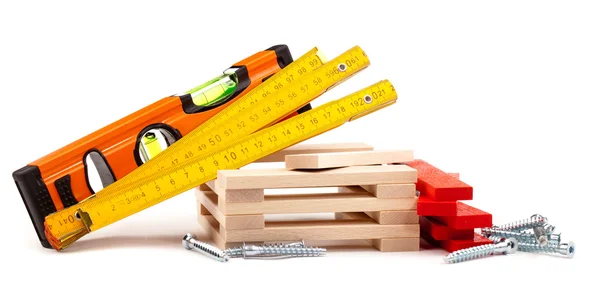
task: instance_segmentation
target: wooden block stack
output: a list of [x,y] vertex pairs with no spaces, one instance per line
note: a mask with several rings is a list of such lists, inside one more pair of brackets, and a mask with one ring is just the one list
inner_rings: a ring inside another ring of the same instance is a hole
[[[323,241],[364,240],[381,251],[412,251],[419,250],[420,231],[416,194],[417,171],[413,168],[402,164],[393,164],[413,161],[413,153],[409,151],[373,151],[372,147],[362,144],[320,145],[304,145],[300,144],[264,158],[262,162],[285,162],[285,168],[226,170],[219,171],[216,179],[196,189],[199,213],[199,221],[210,234],[216,245],[221,248],[237,246],[244,242],[249,243],[280,242],[303,240],[309,243]],[[331,213],[330,219],[290,220],[297,214]],[[337,186],[332,193],[297,192],[296,188],[308,189]],[[272,195],[264,190],[286,189],[286,194]],[[271,215],[283,216],[283,219],[272,220]]]
[[415,160],[406,164],[418,170],[418,181],[416,187],[420,194],[417,206],[417,212],[420,217],[421,236],[433,244],[441,247],[450,252],[457,250],[480,245],[492,243],[490,240],[474,232],[475,228],[487,227],[492,226],[492,215],[468,205],[459,200],[473,200],[473,188],[460,180],[458,174],[446,173],[422,160]]

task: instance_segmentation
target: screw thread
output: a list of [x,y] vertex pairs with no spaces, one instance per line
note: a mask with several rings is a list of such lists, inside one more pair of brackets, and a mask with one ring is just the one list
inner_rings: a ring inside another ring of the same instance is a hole
[[322,248],[306,247],[280,246],[281,247],[273,246],[258,246],[259,254],[263,256],[279,256],[302,257],[313,257],[322,256],[326,254],[326,249]]
[[520,243],[518,249],[525,252],[539,253],[550,254],[558,254],[566,256],[570,258],[574,257],[575,250],[575,246],[573,242],[565,243],[559,243],[554,241],[550,241],[546,246],[540,245],[536,243],[524,243],[522,246]]
[[[264,244],[258,247],[271,248],[278,248],[293,247],[304,248],[306,247],[303,241],[302,241],[297,242],[285,243],[280,243]],[[230,248],[225,250],[224,253],[230,257],[233,258],[242,258],[244,255],[244,248],[242,247],[233,247],[235,248]]]
[[239,258],[243,257],[243,251],[242,247],[236,247],[232,248],[226,249],[224,251],[225,255],[226,255],[231,258]]
[[543,246],[542,245],[535,243],[524,243],[519,245],[519,250],[527,252],[551,253],[557,253],[560,244],[555,242],[551,242],[547,244],[549,245]]
[[474,259],[485,257],[493,254],[496,248],[496,244],[488,244],[455,251],[447,255],[443,260],[447,263],[458,263]]
[[530,218],[512,222],[502,225],[493,227],[494,229],[508,231],[522,231],[536,227],[542,226],[547,222],[547,218],[537,214],[530,217]]
[[484,235],[488,237],[488,238],[492,236],[497,236],[505,238],[514,238],[518,240],[520,242],[537,242],[537,239],[535,235],[531,233],[525,232],[519,232],[502,230],[494,228],[482,228],[481,231]]
[[548,243],[548,238],[546,233],[546,229],[543,226],[533,227],[534,234],[538,243],[543,246],[546,246]]
[[195,251],[197,251],[206,255],[219,261],[224,262],[228,261],[228,255],[227,255],[221,250],[207,243],[202,242],[193,240],[191,240],[190,243]]

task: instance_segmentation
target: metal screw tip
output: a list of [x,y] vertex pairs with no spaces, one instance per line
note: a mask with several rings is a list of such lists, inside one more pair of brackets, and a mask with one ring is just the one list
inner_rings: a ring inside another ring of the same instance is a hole
[[183,238],[182,241],[183,247],[189,250],[193,249],[192,248],[190,245],[191,240],[195,240],[197,236],[196,235],[191,233],[187,233]]

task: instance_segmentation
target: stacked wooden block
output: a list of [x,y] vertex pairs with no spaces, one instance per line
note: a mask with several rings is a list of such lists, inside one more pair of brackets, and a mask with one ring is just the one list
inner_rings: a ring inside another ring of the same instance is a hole
[[420,217],[421,236],[433,244],[441,247],[450,252],[457,250],[480,245],[492,243],[490,240],[475,232],[473,229],[492,226],[492,215],[468,205],[460,200],[473,200],[473,188],[460,180],[458,174],[447,173],[422,160],[415,160],[406,164],[418,170],[417,189],[419,193],[417,212]]
[[[374,151],[372,147],[363,144],[309,145],[300,144],[264,158],[260,162],[285,162],[285,168],[255,168],[219,171],[216,179],[197,188],[197,197],[200,222],[219,248],[239,246],[242,242],[253,243],[296,241],[303,240],[309,244],[321,241],[363,240],[381,251],[412,251],[419,250],[420,229],[418,216],[416,191],[417,171],[403,163],[413,161],[413,153],[409,151]],[[295,219],[299,214],[322,215],[326,213],[331,216],[323,218]],[[329,187],[334,192],[310,191]],[[283,194],[270,194],[278,190],[287,191]],[[273,214],[280,218],[273,220]]]

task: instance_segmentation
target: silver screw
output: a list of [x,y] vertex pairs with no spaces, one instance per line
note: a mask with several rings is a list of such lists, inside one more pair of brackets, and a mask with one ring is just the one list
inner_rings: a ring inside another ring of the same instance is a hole
[[189,250],[194,250],[221,262],[228,262],[229,256],[219,249],[207,243],[201,242],[196,239],[196,235],[188,233],[183,237],[182,243],[184,247]]
[[225,254],[231,257],[256,258],[263,258],[267,259],[297,257],[316,257],[325,255],[327,249],[321,248],[306,247],[283,245],[284,246],[268,245],[247,245],[244,243],[241,247],[233,248],[225,250]]
[[546,229],[542,226],[532,227],[537,243],[542,246],[547,246],[548,244],[548,238],[546,233]]
[[[268,247],[278,248],[289,247],[295,247],[304,248],[306,247],[304,241],[297,241],[299,242],[281,243],[265,244],[261,246]],[[238,247],[226,249],[224,252],[226,254],[231,258],[241,258],[244,256],[243,245],[242,247]]]
[[482,228],[481,231],[483,235],[489,238],[491,236],[496,236],[506,238],[514,238],[518,240],[520,242],[537,242],[536,237],[534,234],[526,232],[521,232],[501,230],[493,228]]
[[481,231],[484,236],[490,239],[493,236],[507,238],[513,238],[517,239],[520,244],[521,242],[528,243],[537,243],[544,246],[548,244],[547,243],[550,239],[560,242],[561,234],[542,234],[546,240],[546,244],[540,244],[537,235],[527,232],[523,232],[509,231],[499,230],[492,228],[482,228]]
[[545,224],[544,225],[544,229],[546,230],[546,234],[549,235],[554,233],[556,227],[553,225],[551,225],[547,223]]
[[[554,244],[556,245],[560,244],[561,238],[561,234],[553,234],[549,235],[548,245]],[[536,238],[520,238],[522,239],[517,239],[519,245],[524,244],[537,244],[539,245],[535,239]],[[487,238],[495,243],[498,243],[503,239],[507,237],[496,235],[492,235],[490,236],[486,236]]]
[[542,226],[548,222],[547,218],[542,216],[538,214],[533,214],[530,218],[508,223],[503,225],[497,226],[493,226],[492,228],[500,230],[511,231],[522,231],[536,227]]
[[494,244],[490,244],[473,247],[452,252],[443,258],[446,263],[457,263],[479,258],[491,255],[504,254],[511,254],[515,252],[518,248],[518,244],[516,239],[512,238],[504,238],[501,242]]
[[519,250],[521,251],[537,253],[558,254],[564,255],[569,258],[573,258],[575,253],[575,246],[574,242],[561,243],[550,241],[547,246],[543,246],[536,243],[522,243],[524,244],[519,243]]

